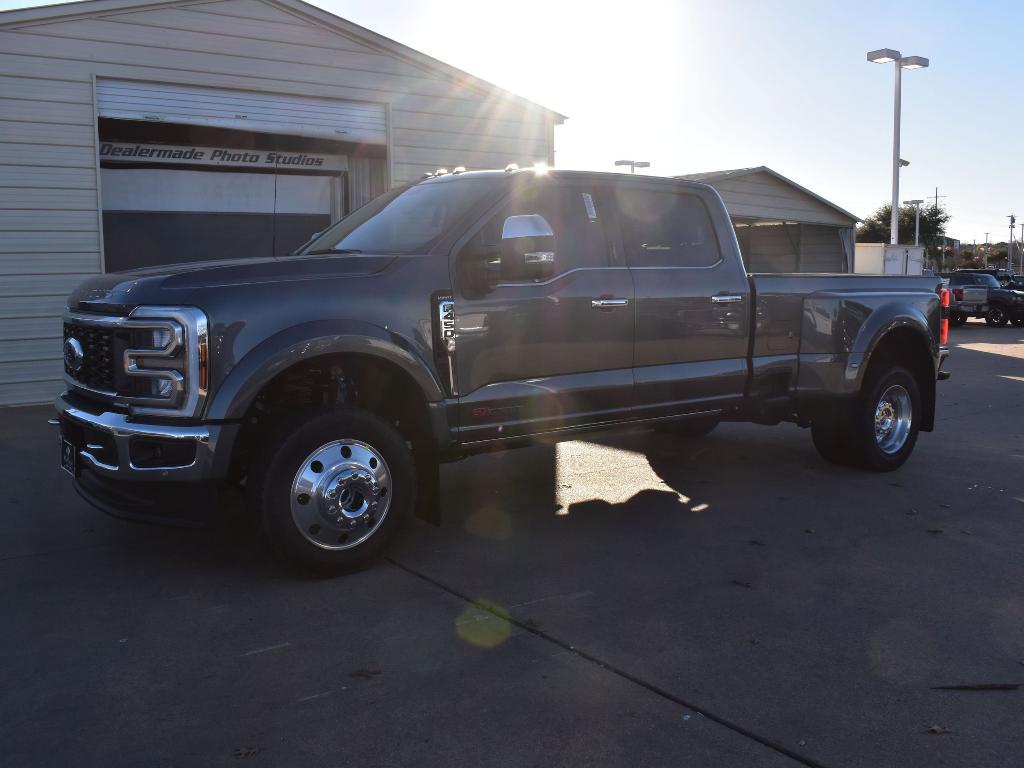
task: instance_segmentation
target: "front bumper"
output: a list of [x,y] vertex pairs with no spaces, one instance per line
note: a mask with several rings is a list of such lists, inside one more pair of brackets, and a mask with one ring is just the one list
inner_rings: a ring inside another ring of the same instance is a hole
[[201,425],[169,425],[137,422],[125,414],[106,410],[73,400],[73,396],[66,392],[55,401],[62,436],[74,445],[82,469],[107,480],[198,483],[223,479],[227,473],[228,461],[239,424]]

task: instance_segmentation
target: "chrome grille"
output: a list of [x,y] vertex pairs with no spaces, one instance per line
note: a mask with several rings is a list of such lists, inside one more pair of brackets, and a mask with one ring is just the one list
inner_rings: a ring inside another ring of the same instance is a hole
[[114,329],[104,327],[65,322],[63,337],[65,342],[70,338],[76,338],[83,350],[82,363],[78,370],[73,370],[66,359],[64,365],[65,373],[75,381],[89,389],[112,393],[116,392],[115,373],[115,363],[117,356],[114,349]]

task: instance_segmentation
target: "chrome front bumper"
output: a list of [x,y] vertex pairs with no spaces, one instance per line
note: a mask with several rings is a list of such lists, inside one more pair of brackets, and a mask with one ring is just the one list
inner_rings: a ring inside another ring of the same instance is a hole
[[[66,392],[54,402],[60,418],[50,421],[61,426],[66,421],[78,427],[100,434],[113,443],[116,461],[110,458],[111,450],[100,450],[103,446],[89,444],[75,444],[83,469],[105,478],[138,481],[202,482],[222,479],[226,473],[228,455],[239,425],[182,426],[139,423],[121,413],[92,409],[70,403]],[[135,466],[132,461],[132,443],[139,439],[151,441],[185,442],[195,448],[194,458],[190,463],[171,466]]]

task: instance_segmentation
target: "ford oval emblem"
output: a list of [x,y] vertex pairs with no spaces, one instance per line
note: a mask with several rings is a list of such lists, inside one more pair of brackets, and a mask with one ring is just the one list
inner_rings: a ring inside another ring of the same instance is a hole
[[84,351],[80,342],[75,337],[70,337],[64,341],[63,354],[65,364],[70,371],[76,373],[80,371],[84,363]]

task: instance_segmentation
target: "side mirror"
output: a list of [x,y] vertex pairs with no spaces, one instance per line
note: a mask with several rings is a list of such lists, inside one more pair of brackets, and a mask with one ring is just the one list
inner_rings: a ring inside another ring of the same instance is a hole
[[555,270],[555,237],[552,228],[543,216],[535,214],[509,216],[504,222],[500,249],[501,261],[500,275],[502,280],[516,281],[545,279],[553,275]]

